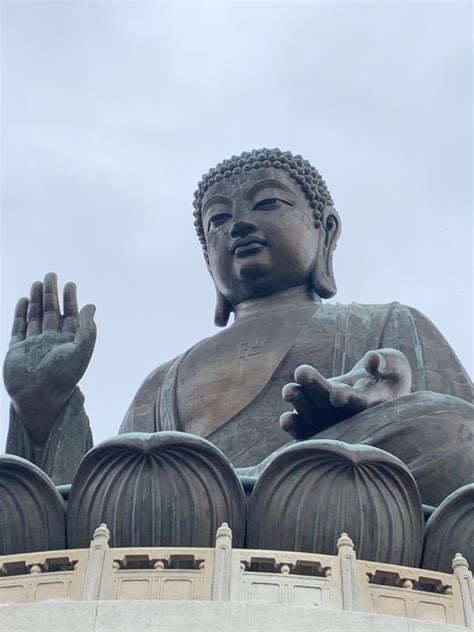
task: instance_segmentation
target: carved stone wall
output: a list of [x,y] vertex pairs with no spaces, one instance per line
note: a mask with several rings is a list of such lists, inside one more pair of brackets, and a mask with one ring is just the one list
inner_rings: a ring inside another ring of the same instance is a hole
[[[345,533],[339,538],[337,555],[281,551],[233,549],[232,532],[226,524],[218,529],[214,548],[167,548],[149,547],[112,549],[108,547],[109,530],[102,524],[96,531],[88,549],[0,556],[0,619],[7,629],[18,629],[8,625],[13,615],[7,604],[15,604],[25,618],[20,629],[38,630],[37,621],[27,627],[28,610],[43,604],[55,612],[54,604],[64,603],[58,629],[71,629],[66,620],[71,616],[72,630],[96,629],[80,620],[78,627],[73,612],[78,612],[77,603],[95,604],[112,603],[130,615],[126,623],[111,609],[104,629],[202,629],[210,630],[271,629],[275,630],[328,629],[319,625],[321,616],[329,612],[336,623],[340,613],[374,613],[373,622],[354,619],[353,628],[333,626],[329,630],[425,630],[431,632],[451,629],[450,624],[469,627],[472,623],[472,575],[464,558],[457,556],[453,561],[453,573],[443,573],[359,560],[350,538]],[[271,625],[265,626],[253,610],[250,619],[229,625],[218,616],[211,617],[203,628],[193,619],[186,619],[186,603],[205,603],[210,613],[219,612],[212,604],[228,602],[237,608],[244,604],[273,608],[276,613],[287,607],[297,623],[304,612],[311,612],[311,626],[289,625],[274,617]],[[160,603],[175,603],[173,625],[165,625],[161,619],[153,617],[144,622],[139,616],[148,603]],[[425,628],[417,628],[417,620],[431,623]],[[41,629],[55,629],[53,625]]]

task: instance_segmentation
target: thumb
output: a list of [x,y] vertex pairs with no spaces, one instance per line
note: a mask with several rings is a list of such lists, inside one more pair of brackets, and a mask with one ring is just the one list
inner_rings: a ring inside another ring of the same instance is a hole
[[94,347],[96,338],[97,330],[94,318],[96,307],[92,304],[86,304],[81,310],[78,317],[78,328],[76,334],[76,343],[81,346]]
[[387,363],[383,355],[376,351],[370,351],[365,355],[364,360],[364,367],[368,373],[374,377],[378,378],[386,376]]

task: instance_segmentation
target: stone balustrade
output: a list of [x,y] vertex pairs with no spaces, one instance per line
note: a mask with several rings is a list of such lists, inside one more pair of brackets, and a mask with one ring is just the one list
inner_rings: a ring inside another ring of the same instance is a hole
[[89,548],[10,555],[0,557],[0,603],[26,603],[50,601],[146,600],[219,601],[276,604],[292,608],[317,608],[385,614],[470,627],[473,622],[472,614],[474,597],[472,574],[465,559],[459,554],[455,557],[451,574],[367,561],[357,560],[352,540],[343,533],[337,543],[338,552],[336,556],[305,553],[232,548],[232,531],[224,524],[217,530],[215,548],[108,548],[109,531],[105,525],[101,525],[95,532]]

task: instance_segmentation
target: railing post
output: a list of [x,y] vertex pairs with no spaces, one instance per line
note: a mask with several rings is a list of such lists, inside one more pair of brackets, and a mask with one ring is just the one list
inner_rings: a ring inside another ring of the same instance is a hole
[[228,601],[230,597],[231,565],[232,559],[232,532],[227,523],[223,523],[216,532],[216,537],[213,584],[212,599],[215,601]]
[[353,541],[346,533],[342,533],[337,542],[338,554],[340,564],[341,574],[342,602],[344,610],[356,610],[358,601],[357,596],[357,581],[356,558]]
[[459,584],[464,614],[465,623],[466,627],[471,627],[473,623],[474,593],[472,574],[467,561],[460,553],[456,553],[452,563],[453,572],[457,579]]
[[110,537],[110,533],[105,523],[101,525],[95,531],[91,542],[85,574],[83,591],[82,596],[82,600],[98,600],[99,598],[102,577],[106,552],[109,548],[108,542]]

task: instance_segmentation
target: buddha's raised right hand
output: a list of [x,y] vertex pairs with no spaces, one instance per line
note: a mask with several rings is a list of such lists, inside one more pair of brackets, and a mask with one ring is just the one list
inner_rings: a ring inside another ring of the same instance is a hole
[[401,351],[386,348],[367,352],[361,360],[347,374],[327,379],[313,367],[308,365],[299,366],[295,372],[295,382],[284,385],[282,393],[283,399],[293,404],[295,411],[282,413],[280,420],[280,427],[296,439],[306,439],[334,424],[349,418],[369,408],[392,400],[410,393],[412,378],[411,368],[405,355]]
[[30,299],[21,298],[16,305],[10,346],[5,359],[3,371],[5,386],[12,400],[13,408],[27,429],[34,442],[38,445],[44,444],[55,421],[72,395],[77,384],[85,372],[92,355],[96,338],[96,326],[94,320],[95,306],[90,304],[83,307],[79,314],[75,283],[67,283],[64,288],[63,314],[60,313],[56,274],[50,273],[45,276],[44,282],[35,282],[31,288]]

